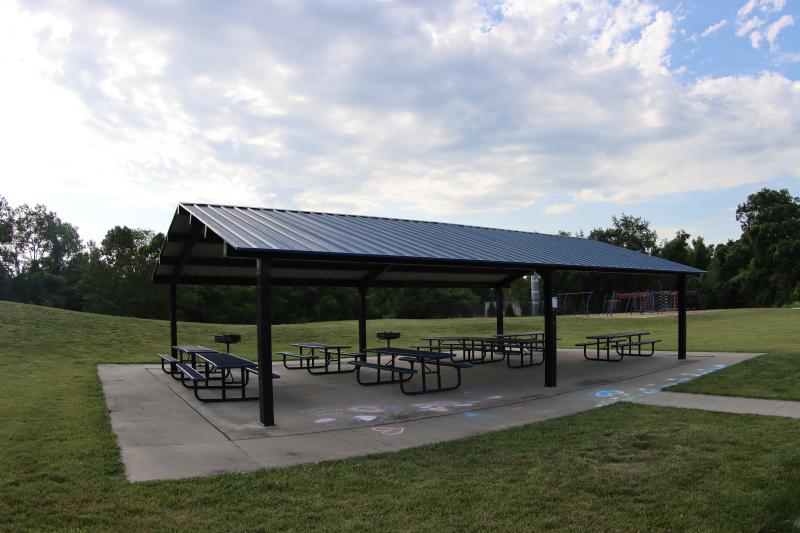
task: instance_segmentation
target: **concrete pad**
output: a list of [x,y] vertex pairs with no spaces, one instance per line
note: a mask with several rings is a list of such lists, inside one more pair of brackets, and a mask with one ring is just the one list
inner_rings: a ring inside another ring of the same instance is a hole
[[[464,370],[462,388],[444,393],[404,396],[397,385],[366,387],[357,385],[354,374],[313,376],[302,370],[288,370],[275,363],[274,370],[282,376],[274,384],[276,426],[267,428],[258,423],[258,402],[200,403],[191,392],[155,365],[102,365],[98,367],[111,419],[130,481],[205,475],[226,471],[240,471],[378,453],[460,438],[563,416],[621,401],[651,402],[648,398],[670,396],[670,403],[688,402],[660,392],[663,388],[737,363],[758,354],[695,353],[680,362],[674,353],[659,352],[654,357],[627,357],[620,363],[585,361],[580,350],[559,350],[558,387],[544,388],[544,366],[510,370],[504,362],[480,365]],[[257,378],[247,388],[252,395],[257,393]]]
[[163,479],[176,479],[211,475],[229,472],[244,472],[258,469],[263,467],[253,460],[232,442],[227,441],[212,443],[189,443],[167,446],[143,446],[133,447],[123,446],[119,449],[126,468],[126,473],[129,481],[141,481]]
[[393,447],[370,438],[366,435],[359,434],[351,430],[341,430],[319,435],[320,439],[309,435],[301,435],[238,440],[236,445],[252,459],[264,467],[277,467],[309,462],[315,462],[383,452],[393,451]]

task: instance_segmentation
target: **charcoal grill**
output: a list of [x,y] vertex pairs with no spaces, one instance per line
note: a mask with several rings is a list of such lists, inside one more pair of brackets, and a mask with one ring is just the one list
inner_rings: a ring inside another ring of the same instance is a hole
[[217,335],[214,338],[215,342],[220,343],[226,343],[226,352],[230,353],[230,344],[240,343],[241,339],[241,334],[230,333],[229,334]]
[[391,346],[390,344],[391,340],[396,339],[400,337],[400,332],[383,331],[385,332],[377,332],[377,338],[382,340],[386,340],[387,344],[387,348]]

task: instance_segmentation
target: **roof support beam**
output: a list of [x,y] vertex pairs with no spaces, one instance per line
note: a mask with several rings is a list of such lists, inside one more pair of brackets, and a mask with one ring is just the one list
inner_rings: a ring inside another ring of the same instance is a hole
[[554,271],[548,269],[539,271],[542,283],[544,326],[545,333],[544,346],[545,387],[557,387],[557,348],[556,311],[553,300],[556,296],[555,280]]
[[358,316],[358,339],[360,358],[362,361],[366,361],[367,338],[366,325],[366,320],[367,308],[366,306],[367,288],[366,284],[361,284],[358,288],[359,295]]
[[498,284],[495,288],[496,306],[496,331],[497,335],[502,335],[504,332],[504,316],[505,306],[503,286],[502,284]]
[[[187,257],[182,265],[187,266],[198,266],[221,267],[236,267],[234,268],[250,267],[255,268],[256,265],[254,259],[236,258],[202,257]],[[176,265],[180,263],[182,257],[164,257],[160,259],[159,265]],[[195,241],[199,243],[204,241]]]
[[[376,280],[370,284],[370,287],[384,287],[389,288],[393,287],[426,288],[457,288],[496,287],[495,283],[478,282],[396,281],[386,280],[388,281]],[[211,276],[181,276],[177,283],[192,285],[230,285],[251,286],[255,285],[255,277]],[[308,286],[331,287],[357,287],[361,284],[361,280],[334,280],[291,278],[272,278],[272,286]],[[172,275],[157,275],[153,277],[153,282],[159,284],[167,284],[176,282]]]
[[687,308],[687,279],[685,274],[679,274],[678,279],[678,359],[686,359],[687,353],[687,326],[686,322]]
[[173,270],[172,279],[174,283],[178,281],[195,245],[199,239],[202,233],[202,227],[199,225],[192,225],[191,239],[184,243],[179,259]]
[[361,281],[364,285],[368,285],[379,277],[384,273],[392,269],[393,265],[389,264],[380,268],[373,270],[363,277]]
[[499,285],[505,287],[527,275],[531,275],[529,271],[525,271],[523,272],[517,272],[509,275],[499,282]]
[[270,263],[268,259],[259,259],[257,266],[257,342],[259,377],[259,403],[260,423],[265,426],[274,426],[274,403],[272,381],[272,348],[271,325],[271,292]]
[[[178,243],[193,241],[193,233],[179,233],[169,232],[166,237],[166,242]],[[222,244],[225,242],[221,238],[212,232],[208,231],[204,237],[200,242],[212,244]]]

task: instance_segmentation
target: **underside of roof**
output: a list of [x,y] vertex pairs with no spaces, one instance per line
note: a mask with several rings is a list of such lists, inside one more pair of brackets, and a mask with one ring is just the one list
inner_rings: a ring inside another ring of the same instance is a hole
[[525,275],[546,269],[665,274],[700,274],[700,270],[638,252],[588,239],[442,223],[311,212],[185,203],[178,205],[152,279],[157,283],[254,285],[256,278],[256,259],[269,259],[272,283],[277,285],[390,286],[489,286],[506,285]]

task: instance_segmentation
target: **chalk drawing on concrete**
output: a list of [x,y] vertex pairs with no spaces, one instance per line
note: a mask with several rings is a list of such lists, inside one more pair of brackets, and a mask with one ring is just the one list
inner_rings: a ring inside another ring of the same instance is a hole
[[467,411],[463,413],[463,417],[471,419],[492,419],[497,418],[497,415],[492,413],[474,412]]
[[445,412],[449,412],[451,408],[470,407],[478,403],[477,401],[463,402],[447,400],[441,400],[439,401],[429,402],[412,404],[412,406],[422,411]]
[[358,405],[348,407],[348,411],[352,412],[363,413],[385,413],[385,407],[381,405]]
[[603,398],[615,397],[616,396],[625,395],[625,392],[620,390],[604,390],[600,391],[597,391],[595,394],[596,397]]
[[371,429],[384,435],[391,436],[395,436],[399,435],[403,433],[405,429],[404,427],[387,427],[383,426],[381,427],[372,427]]
[[336,421],[336,418],[330,417],[325,417],[317,419],[313,422],[316,424],[328,424],[332,423]]

